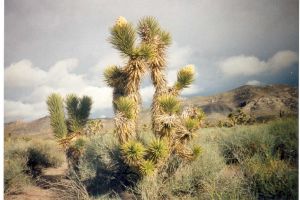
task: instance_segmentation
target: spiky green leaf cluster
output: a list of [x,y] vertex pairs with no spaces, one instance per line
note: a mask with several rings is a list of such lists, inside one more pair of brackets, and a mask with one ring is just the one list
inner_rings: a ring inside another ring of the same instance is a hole
[[134,49],[133,56],[131,57],[135,58],[139,58],[137,57],[149,60],[154,59],[152,58],[156,55],[155,54],[153,47],[150,45],[149,45],[142,43],[139,47]]
[[138,166],[144,161],[144,157],[146,150],[143,144],[137,141],[131,140],[130,140],[122,145],[121,146],[121,153],[125,163],[131,166]]
[[[159,24],[155,18],[150,16],[146,16],[139,21],[138,26],[138,33],[142,39],[143,41],[150,42],[150,41],[159,42],[160,45],[169,46],[171,43],[171,35],[167,32],[162,30]],[[155,40],[159,40],[160,41],[155,41]]]
[[155,18],[150,16],[146,16],[139,21],[138,26],[138,32],[140,36],[143,40],[150,40],[154,38],[155,36],[159,34],[160,30],[160,26]]
[[149,176],[153,174],[155,170],[155,164],[150,160],[144,160],[141,164],[139,168],[142,174],[146,176]]
[[172,114],[178,113],[180,111],[181,107],[181,105],[179,101],[175,96],[166,94],[168,95],[163,95],[158,98],[159,103],[165,113]]
[[54,136],[58,139],[62,139],[66,137],[67,133],[67,127],[65,121],[64,111],[63,104],[63,100],[61,96],[58,94],[54,93],[50,95],[47,100],[48,109],[50,116],[50,123],[54,133]]
[[127,97],[120,97],[114,102],[118,111],[124,114],[126,118],[131,119],[134,117],[134,111],[135,103],[131,98]]
[[148,158],[154,162],[155,163],[159,161],[160,160],[162,160],[168,156],[169,151],[167,143],[163,140],[159,139],[153,139],[150,143],[147,149],[147,154]]
[[160,35],[161,42],[166,46],[167,46],[171,45],[172,41],[172,39],[170,33],[165,31],[161,31],[159,35]]
[[175,86],[177,90],[182,90],[180,89],[186,88],[190,86],[194,80],[195,70],[193,65],[188,65],[179,70],[179,71],[177,75],[177,83],[176,81]]
[[126,21],[126,22],[123,20],[118,20],[116,24],[111,28],[111,38],[110,36],[109,41],[113,46],[114,48],[120,51],[123,56],[128,57],[126,56],[130,57],[133,55],[134,55],[136,36],[136,31],[132,24],[131,24]]
[[188,131],[194,131],[199,127],[200,121],[198,119],[192,118],[187,118],[186,120],[185,118],[184,124]]
[[201,121],[205,118],[205,114],[201,108],[197,108],[195,118],[199,120],[197,121]]
[[74,141],[74,147],[76,147],[78,149],[82,149],[86,143],[86,140],[83,138],[81,137],[77,139]]
[[122,69],[120,67],[113,65],[112,66],[108,66],[104,71],[104,75],[105,81],[106,82],[108,86],[113,87],[114,87],[120,84],[120,81],[123,75]]
[[195,146],[192,148],[193,154],[193,159],[194,159],[198,158],[201,154],[203,150],[202,150],[201,146]]
[[79,113],[80,119],[85,125],[87,121],[90,114],[92,103],[92,99],[88,96],[83,96],[80,101],[79,108]]
[[77,97],[75,94],[68,94],[66,100],[65,100],[68,117],[68,124],[70,131],[74,132],[79,131],[83,128],[87,121],[90,113],[92,102],[91,98],[87,96],[83,96],[82,98]]

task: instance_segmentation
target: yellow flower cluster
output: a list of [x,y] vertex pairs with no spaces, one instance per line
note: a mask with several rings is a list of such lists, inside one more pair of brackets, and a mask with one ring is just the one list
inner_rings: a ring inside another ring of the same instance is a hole
[[191,65],[186,65],[182,70],[187,73],[188,72],[190,74],[194,74],[195,72],[195,66],[190,64]]
[[127,24],[128,23],[126,19],[127,18],[125,18],[122,16],[118,17],[118,19],[116,21],[116,26],[120,26],[121,27]]

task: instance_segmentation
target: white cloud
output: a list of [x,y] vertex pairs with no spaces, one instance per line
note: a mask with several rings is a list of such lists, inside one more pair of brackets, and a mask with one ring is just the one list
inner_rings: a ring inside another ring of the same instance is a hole
[[120,55],[115,52],[116,53],[113,53],[103,56],[96,65],[93,66],[88,70],[89,82],[92,84],[100,86],[104,86],[105,84],[102,77],[103,77],[103,72],[106,67],[112,65],[118,65],[122,66],[124,62],[125,61],[121,59]]
[[248,85],[259,86],[264,84],[260,81],[256,80],[251,80],[245,83],[247,84],[244,85]]
[[31,93],[31,94],[21,97],[20,100],[30,103],[34,103],[44,101],[46,101],[47,96],[51,93],[55,91],[54,90],[52,87],[45,85],[43,85],[36,88],[35,87]]
[[167,71],[167,77],[168,85],[170,86],[174,85],[175,81],[176,83],[177,77],[177,73],[179,69],[179,68],[175,69],[172,69]]
[[179,68],[184,66],[188,64],[191,58],[192,54],[192,49],[188,46],[179,46],[175,41],[170,48],[169,51],[167,59],[167,61],[169,68]]
[[93,107],[92,105],[93,111],[93,112],[100,111],[103,109],[111,108],[112,106],[112,89],[108,87],[99,87],[91,86],[87,86],[83,88],[82,88],[78,94],[82,95],[86,95],[92,97],[93,101]]
[[147,86],[143,88],[140,91],[142,97],[142,101],[146,103],[150,103],[153,97],[153,95],[155,91],[154,87],[152,86]]
[[182,95],[191,95],[196,94],[204,90],[202,89],[204,88],[201,88],[198,86],[194,84],[193,84],[188,88],[183,89]]
[[5,76],[5,87],[13,88],[15,87],[19,87],[26,88],[36,86],[44,82],[45,79],[47,75],[46,72],[36,67],[33,67],[32,63],[28,60],[22,60],[20,61],[12,64],[4,70]]
[[252,56],[248,56],[242,55],[238,56],[230,57],[218,63],[218,65],[221,70],[225,75],[232,76],[239,76],[237,75],[249,76],[254,75],[265,72],[270,72],[275,73],[289,67],[297,62],[298,62],[298,56],[295,52],[291,51],[281,51],[279,52],[278,52],[272,57],[266,61],[260,60],[256,57]]
[[173,85],[175,82],[177,78],[177,71],[181,68],[189,64],[192,56],[192,49],[188,46],[179,46],[175,41],[170,48],[169,51],[169,52],[167,55],[167,77],[168,85]]
[[73,58],[74,59],[67,59],[59,61],[52,66],[50,68],[48,72],[47,73],[47,82],[46,84],[55,88],[65,88],[71,90],[75,90],[75,91],[79,88],[84,87],[86,84],[84,78],[83,80],[83,75],[79,75],[74,73],[75,72],[71,72],[78,67],[79,62],[78,60]]
[[16,101],[4,100],[4,107],[5,117],[5,121],[11,121],[19,119],[26,120],[31,120],[39,118],[45,116],[47,113],[46,108],[46,104],[45,102],[31,103],[24,103],[20,101]]
[[[108,87],[97,87],[91,84],[87,78],[86,80],[84,74],[77,74],[73,72],[78,66],[78,59],[66,59],[57,62],[47,70],[43,70],[37,67],[34,67],[30,61],[24,60],[10,66],[5,69],[5,89],[11,92],[21,90],[25,88],[30,89],[26,95],[22,94],[16,102],[6,97],[5,100],[5,121],[10,121],[19,119],[30,120],[47,115],[47,108],[45,103],[47,96],[53,92],[57,92],[64,96],[69,93],[75,93],[79,95],[87,95],[93,98],[92,114],[103,109],[109,109],[112,105],[112,89]],[[102,78],[98,77],[99,81]]]
[[287,50],[285,51],[281,51],[276,53],[268,62],[268,63],[274,72],[276,72],[284,69],[287,68],[295,63],[299,62],[298,61],[298,54],[292,51]]

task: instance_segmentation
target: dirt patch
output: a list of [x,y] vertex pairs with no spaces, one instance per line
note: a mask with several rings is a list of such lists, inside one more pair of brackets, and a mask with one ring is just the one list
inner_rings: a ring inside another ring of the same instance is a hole
[[65,162],[60,167],[56,168],[50,168],[44,169],[42,174],[38,179],[37,177],[36,184],[37,186],[26,186],[21,194],[10,195],[5,197],[5,200],[52,200],[59,199],[57,195],[54,191],[51,190],[51,183],[54,183],[59,181],[65,178],[67,167],[67,163]]
[[4,198],[7,200],[52,200],[57,199],[56,195],[53,191],[46,189],[41,188],[37,186],[29,186],[25,188],[22,194],[14,195],[10,195]]

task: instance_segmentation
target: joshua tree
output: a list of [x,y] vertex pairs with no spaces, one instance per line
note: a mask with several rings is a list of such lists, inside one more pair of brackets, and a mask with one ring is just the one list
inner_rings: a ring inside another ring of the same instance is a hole
[[[146,71],[146,60],[150,59],[152,55],[152,50],[149,45],[142,43],[137,44],[136,31],[132,24],[127,22],[127,20],[123,17],[119,17],[115,24],[111,29],[111,35],[109,40],[113,47],[120,51],[122,57],[126,58],[127,62],[124,67],[110,66],[105,70],[104,76],[108,85],[114,88],[113,97],[114,110],[116,115],[115,122],[118,137],[120,142],[124,142],[136,136],[137,119],[140,108],[140,95],[139,91],[141,79]],[[130,108],[131,112],[126,114],[126,111]]]
[[69,163],[76,169],[79,162],[79,158],[83,150],[83,146],[85,142],[84,137],[84,128],[88,120],[91,108],[92,102],[91,98],[87,96],[83,96],[81,99],[74,94],[67,95],[65,102],[67,113],[67,120],[65,117],[64,111],[63,98],[59,94],[53,93],[48,97],[47,102],[49,112],[50,116],[50,121],[53,132],[60,145],[62,146],[66,153]]
[[[124,162],[142,174],[150,174],[161,167],[163,164],[171,155],[176,154],[188,160],[193,160],[200,152],[200,147],[189,148],[186,143],[193,137],[193,133],[200,127],[200,123],[204,115],[200,109],[193,107],[184,108],[183,112],[179,95],[182,90],[190,86],[194,78],[194,67],[189,65],[181,69],[177,75],[177,80],[173,87],[168,87],[165,74],[166,62],[166,48],[171,44],[171,38],[169,33],[162,30],[156,20],[151,17],[144,18],[139,23],[137,31],[141,39],[141,43],[137,47],[134,42],[136,30],[121,16],[112,29],[110,41],[116,49],[120,50],[123,56],[128,57],[128,63],[123,67],[114,66],[107,68],[104,74],[108,85],[114,88],[114,93],[113,102],[116,116],[115,121],[116,129],[121,147],[121,152]],[[155,92],[152,105],[152,125],[156,138],[146,145],[138,141],[135,137],[135,126],[139,109],[140,100],[140,96],[138,92],[140,85],[140,81],[147,67],[150,69],[152,80],[155,88]]]

